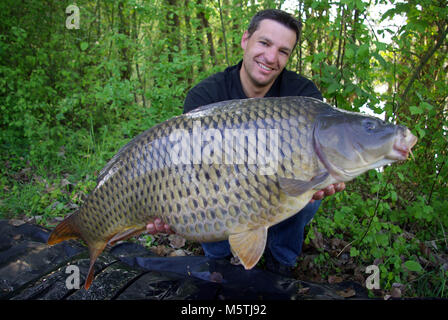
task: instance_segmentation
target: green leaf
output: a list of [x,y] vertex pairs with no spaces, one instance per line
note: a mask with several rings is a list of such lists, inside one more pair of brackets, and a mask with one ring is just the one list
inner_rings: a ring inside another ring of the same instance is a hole
[[83,51],[85,51],[88,47],[88,43],[86,42],[82,42],[80,45],[80,49]]
[[426,131],[420,128],[417,128],[418,133],[420,138],[422,138],[426,135]]
[[411,271],[419,273],[423,271],[423,269],[421,265],[417,262],[413,260],[409,260],[405,262],[404,265],[409,271]]
[[380,184],[376,184],[372,186],[370,191],[371,191],[372,194],[374,194],[378,192],[381,188],[381,185]]
[[380,246],[386,247],[389,246],[389,239],[388,235],[383,233],[384,234],[377,234],[376,236],[376,240]]
[[382,54],[377,53],[373,53],[373,56],[377,59],[381,66],[385,69],[389,68],[390,66],[386,61],[381,55]]
[[327,93],[330,94],[336,92],[339,88],[340,87],[339,83],[335,82],[331,83],[329,87],[328,86],[328,90]]
[[412,115],[421,114],[423,114],[423,112],[422,108],[415,106],[410,106],[409,109]]
[[396,202],[398,198],[398,196],[396,192],[395,191],[391,191],[391,200],[394,202]]
[[354,57],[355,53],[353,49],[351,48],[349,48],[347,49],[345,54],[346,58],[351,59]]
[[344,91],[346,92],[344,93],[351,93],[355,91],[356,87],[356,86],[350,83],[350,84],[347,85]]
[[367,57],[367,56],[369,53],[369,44],[367,43],[364,44],[359,47],[359,48],[357,53],[360,58],[362,58]]
[[350,249],[350,256],[353,257],[359,256],[360,252],[360,251],[353,247]]
[[340,211],[340,210],[336,210],[334,216],[334,220],[336,224],[341,224],[341,223],[343,220],[344,216],[343,212]]
[[314,55],[314,62],[317,63],[318,63],[324,60],[327,56],[325,52],[321,52]]
[[373,247],[370,252],[374,258],[375,257],[377,259],[382,258],[384,255],[384,249],[381,249],[377,247]]
[[419,105],[423,108],[429,111],[431,111],[434,107],[430,104],[426,102],[423,102]]
[[362,0],[356,0],[356,8],[362,11],[365,9],[365,5]]

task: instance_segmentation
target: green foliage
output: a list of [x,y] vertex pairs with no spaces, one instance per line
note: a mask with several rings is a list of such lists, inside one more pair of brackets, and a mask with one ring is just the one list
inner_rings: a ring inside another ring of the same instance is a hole
[[[80,12],[80,29],[67,29],[65,9],[71,1],[20,1],[4,0],[0,4],[0,217],[38,217],[37,221],[44,224],[75,209],[95,185],[95,176],[117,150],[140,132],[182,112],[182,105],[187,91],[202,79],[241,60],[240,38],[253,14],[261,8],[285,8],[286,2],[276,0],[243,2],[234,0],[206,1],[161,0],[77,1]],[[388,291],[395,282],[406,284],[407,295],[447,297],[446,283],[447,272],[440,260],[446,253],[448,223],[447,174],[447,49],[446,42],[448,9],[441,1],[428,0],[397,3],[384,0],[347,0],[336,2],[325,0],[296,1],[294,7],[286,9],[302,19],[303,27],[300,41],[287,67],[312,79],[322,92],[326,100],[340,108],[356,111],[367,111],[388,120],[408,126],[420,139],[414,150],[415,161],[370,172],[347,184],[347,190],[327,199],[309,230],[307,242],[315,236],[314,229],[327,238],[343,239],[351,244],[345,251],[360,265],[379,264],[382,288]],[[386,4],[391,8],[382,12],[381,21],[389,22],[402,15],[407,22],[395,30],[389,27],[377,29],[368,9]],[[314,264],[339,270],[332,257],[324,249],[315,259]],[[429,256],[420,252],[427,241],[433,243]]]

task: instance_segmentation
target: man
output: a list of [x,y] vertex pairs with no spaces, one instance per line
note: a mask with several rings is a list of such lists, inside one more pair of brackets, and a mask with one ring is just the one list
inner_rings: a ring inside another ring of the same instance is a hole
[[[201,106],[216,102],[234,99],[242,99],[259,97],[304,96],[313,97],[322,100],[322,95],[312,81],[285,69],[287,63],[297,43],[301,26],[297,20],[287,13],[279,10],[265,10],[258,13],[252,18],[248,30],[244,32],[241,42],[241,46],[244,52],[243,59],[240,63],[210,77],[201,82],[188,92],[184,105],[184,113]],[[269,228],[267,244],[265,254],[266,267],[271,271],[285,275],[289,275],[292,268],[301,252],[304,235],[304,228],[311,220],[317,211],[324,196],[328,196],[344,189],[345,185],[341,183],[329,187],[316,193],[311,202],[296,215],[280,223]],[[206,256],[213,258],[225,258],[231,254],[228,240],[224,241],[202,244]],[[152,223],[148,224],[147,229],[149,233],[170,232],[169,226],[157,219]]]

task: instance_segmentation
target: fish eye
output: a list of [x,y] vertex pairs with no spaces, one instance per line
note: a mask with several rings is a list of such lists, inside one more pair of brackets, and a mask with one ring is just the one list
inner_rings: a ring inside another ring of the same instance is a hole
[[369,132],[370,132],[376,129],[377,127],[377,121],[376,121],[372,119],[365,119],[362,124],[365,130]]

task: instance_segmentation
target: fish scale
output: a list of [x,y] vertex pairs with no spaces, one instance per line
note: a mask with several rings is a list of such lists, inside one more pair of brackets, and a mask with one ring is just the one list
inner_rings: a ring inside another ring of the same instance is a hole
[[[100,172],[97,185],[80,209],[60,223],[50,236],[48,243],[53,244],[72,238],[81,238],[88,245],[90,254],[90,266],[85,285],[87,290],[93,279],[93,267],[96,259],[106,246],[144,231],[147,223],[158,217],[170,224],[171,229],[187,239],[203,242],[215,241],[228,239],[233,253],[239,257],[246,269],[252,268],[260,258],[265,247],[268,228],[299,212],[309,201],[316,191],[332,183],[349,180],[358,174],[347,175],[354,170],[360,174],[366,170],[366,163],[371,167],[384,165],[384,155],[393,153],[393,148],[398,140],[410,149],[415,143],[413,135],[398,126],[386,125],[377,135],[387,133],[387,139],[366,138],[366,145],[376,143],[375,148],[369,146],[365,151],[376,148],[381,155],[347,163],[338,159],[338,146],[328,145],[327,141],[333,139],[338,145],[350,139],[364,139],[365,134],[346,134],[348,123],[355,123],[348,129],[357,131],[369,117],[340,111],[316,99],[304,97],[285,97],[226,101],[199,108],[191,112],[168,120],[144,132],[122,147],[118,152]],[[277,152],[275,170],[268,174],[261,171],[267,163],[257,163],[260,149],[269,154]],[[191,155],[187,163],[176,161],[174,149],[181,155]],[[249,132],[277,133],[277,138],[265,135],[245,137]],[[211,150],[211,138],[222,150]],[[235,157],[228,161],[229,150]],[[233,133],[244,140],[234,140]],[[231,133],[231,139],[224,139]],[[196,133],[200,128],[201,136]],[[346,148],[345,153],[352,152]]]

